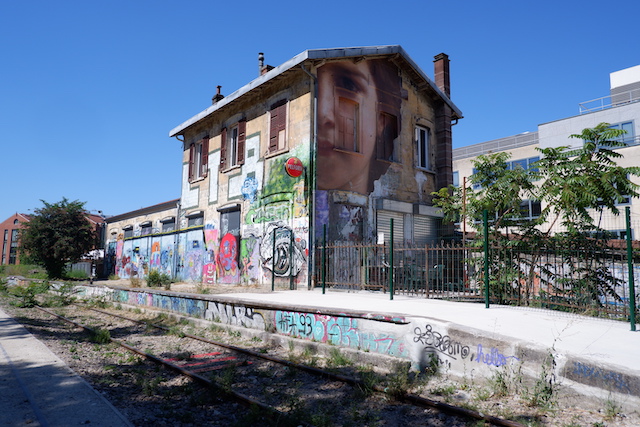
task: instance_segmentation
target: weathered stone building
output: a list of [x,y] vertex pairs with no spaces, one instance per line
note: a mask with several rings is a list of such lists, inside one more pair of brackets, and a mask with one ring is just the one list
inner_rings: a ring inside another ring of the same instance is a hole
[[181,198],[177,215],[174,277],[178,280],[236,284],[269,283],[272,279],[295,286],[312,285],[312,248],[325,235],[332,242],[373,242],[390,237],[390,219],[394,219],[394,240],[422,244],[437,239],[439,213],[431,204],[431,192],[452,183],[451,152],[451,126],[463,115],[449,98],[449,59],[442,53],[435,58],[435,83],[420,69],[400,46],[377,47],[307,50],[276,67],[265,65],[262,53],[258,58],[258,77],[233,93],[223,97],[219,88],[209,107],[170,131],[183,145]]

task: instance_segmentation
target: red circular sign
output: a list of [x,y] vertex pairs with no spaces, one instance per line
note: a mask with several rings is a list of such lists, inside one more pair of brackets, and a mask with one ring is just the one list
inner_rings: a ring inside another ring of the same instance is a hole
[[295,157],[292,157],[286,160],[285,169],[288,175],[292,177],[297,177],[301,176],[304,170],[303,164],[301,160]]

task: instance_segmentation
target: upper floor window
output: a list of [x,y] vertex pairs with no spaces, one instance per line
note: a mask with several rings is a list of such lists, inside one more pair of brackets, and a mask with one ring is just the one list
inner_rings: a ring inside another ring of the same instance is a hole
[[140,225],[141,229],[140,235],[143,236],[152,234],[152,224],[150,221],[146,221],[148,222],[145,222]]
[[458,187],[460,186],[459,175],[459,171],[454,171],[452,175],[453,182],[453,186]]
[[189,183],[207,176],[208,168],[208,161],[209,139],[208,137],[191,144],[189,148]]
[[221,135],[221,147],[220,166],[222,170],[231,168],[244,164],[244,157],[246,134],[246,121],[242,120],[232,127],[223,129]]
[[124,235],[125,240],[127,238],[133,237],[133,226],[125,226],[127,227],[123,227]]
[[360,152],[359,136],[359,104],[353,100],[341,97],[338,99],[336,115],[337,123],[336,148],[342,149],[347,151]]
[[428,128],[420,126],[416,126],[415,131],[415,135],[416,149],[417,159],[416,166],[420,168],[430,169],[429,154],[429,150],[430,132]]
[[287,107],[286,100],[283,100],[276,103],[271,107],[270,114],[269,150],[270,153],[281,151],[287,148],[286,141]]
[[204,225],[204,215],[201,211],[188,215],[187,216],[187,226],[189,227],[200,226]]
[[[539,156],[535,156],[535,157],[519,159],[506,162],[506,170],[513,170],[519,167],[527,171],[535,172],[539,169],[534,164],[541,159]],[[475,190],[481,189],[483,185],[476,183],[471,186]],[[476,174],[478,172],[476,168],[473,167],[472,174]]]
[[379,116],[379,120],[382,130],[378,136],[378,140],[376,144],[377,148],[377,158],[382,160],[395,161],[399,160],[394,155],[394,142],[398,135],[398,120],[397,116],[386,112],[380,112]]
[[526,199],[521,201],[520,206],[520,219],[530,219],[539,218],[542,210],[540,201],[534,200],[530,200]]
[[608,126],[612,129],[620,129],[626,132],[619,136],[614,140],[623,143],[626,145],[634,145],[635,139],[633,121],[623,122]]
[[175,217],[168,217],[170,218],[166,218],[161,221],[162,225],[162,232],[167,232],[174,231],[175,229]]

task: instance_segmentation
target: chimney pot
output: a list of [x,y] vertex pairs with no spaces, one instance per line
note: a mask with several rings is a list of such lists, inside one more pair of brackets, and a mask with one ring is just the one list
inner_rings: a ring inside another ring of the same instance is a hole
[[217,92],[212,99],[212,104],[214,104],[224,98],[224,95],[221,94],[221,85],[218,85],[217,88]]
[[264,53],[262,52],[261,51],[258,55],[258,63],[259,71],[258,75],[261,75],[264,65]]

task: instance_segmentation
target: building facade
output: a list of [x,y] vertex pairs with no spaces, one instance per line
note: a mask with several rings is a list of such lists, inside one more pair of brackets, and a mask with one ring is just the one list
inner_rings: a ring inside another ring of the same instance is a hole
[[29,215],[16,213],[1,223],[0,224],[0,236],[2,236],[2,249],[0,265],[20,264],[18,249],[19,243],[19,231],[22,227],[24,223],[29,221]]
[[451,128],[463,115],[449,98],[449,59],[444,53],[435,57],[435,83],[420,69],[399,45],[363,48],[308,50],[276,67],[265,65],[262,53],[258,58],[258,78],[227,96],[223,96],[219,87],[209,107],[170,131],[183,145],[181,198],[176,216],[175,269],[172,275],[177,280],[211,283],[245,284],[266,283],[272,280],[289,283],[293,286],[312,286],[313,249],[317,242],[364,242],[389,241],[392,218],[395,241],[421,244],[437,240],[440,215],[431,203],[431,192],[452,183],[451,150]]
[[[622,156],[618,161],[619,165],[624,167],[640,165],[640,65],[610,74],[610,92],[608,96],[580,103],[578,115],[538,125],[537,131],[517,135],[454,149],[453,154],[454,180],[457,185],[464,185],[466,179],[474,173],[473,162],[479,155],[492,153],[507,152],[511,155],[508,166],[513,167],[519,165],[526,169],[541,157],[538,149],[566,146],[577,149],[583,144],[582,140],[569,136],[580,134],[584,128],[591,128],[601,123],[609,123],[611,127],[627,131],[619,138],[625,145],[615,149]],[[609,216],[601,226],[621,239],[625,236],[626,230],[624,214],[617,217]],[[619,205],[622,211],[626,205],[630,207],[632,217],[640,218],[640,203],[637,199],[627,198]],[[543,207],[539,202],[525,199],[523,209],[531,217],[538,215]],[[632,239],[639,237],[632,230]]]
[[177,215],[180,199],[175,199],[163,203],[110,217],[105,219],[105,253],[103,274],[106,278],[112,275],[125,278],[146,276],[151,269],[155,269],[162,273],[172,276],[177,267],[174,255],[177,251],[178,238]]

